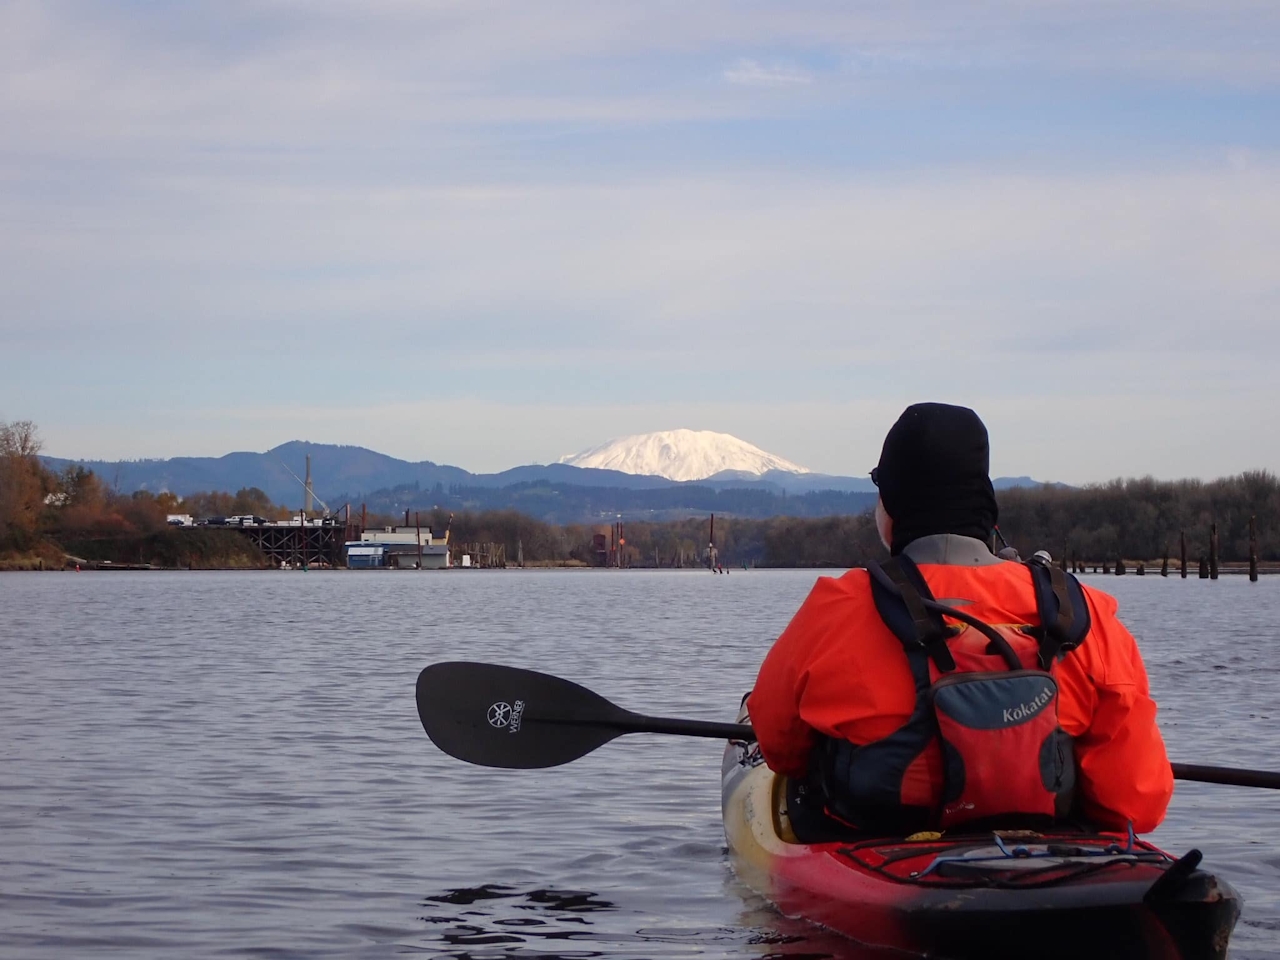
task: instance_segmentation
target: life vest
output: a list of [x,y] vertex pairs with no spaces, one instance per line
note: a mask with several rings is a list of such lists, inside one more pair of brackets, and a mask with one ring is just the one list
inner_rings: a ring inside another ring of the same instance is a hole
[[902,643],[915,683],[916,705],[906,724],[887,737],[862,746],[826,736],[819,739],[811,767],[830,815],[860,830],[899,832],[945,828],[982,821],[1004,825],[1036,825],[1066,818],[1072,805],[1075,774],[1073,742],[1058,724],[1057,661],[1086,638],[1091,624],[1083,590],[1073,576],[1035,562],[1025,564],[1034,585],[1039,625],[992,626],[949,606],[945,617],[962,621],[960,627],[948,626],[920,571],[910,559],[901,555],[870,569],[873,600],[882,620]]

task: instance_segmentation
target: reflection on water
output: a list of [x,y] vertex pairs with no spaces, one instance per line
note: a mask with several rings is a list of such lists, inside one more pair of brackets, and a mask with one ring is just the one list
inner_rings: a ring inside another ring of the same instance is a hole
[[624,929],[615,924],[599,925],[597,914],[620,910],[619,905],[590,891],[544,888],[521,890],[501,883],[454,889],[426,897],[421,904],[430,911],[419,919],[430,928],[426,938],[417,942],[433,956],[455,960],[497,960],[501,958],[534,958],[555,960],[604,956],[646,958],[687,952],[690,956],[734,956],[770,960],[895,960],[899,952],[862,948],[843,937],[801,920],[783,916],[726,870],[723,885],[727,895],[741,903],[735,923],[727,927],[683,930],[653,926]]
[[[633,932],[597,928],[593,914],[619,909],[617,905],[593,892],[542,888],[524,891],[500,883],[455,889],[425,898],[422,905],[433,912],[420,918],[431,929],[426,941],[443,945],[430,955],[457,960],[496,960],[500,958],[538,958],[542,960],[568,960],[604,956],[641,958],[669,954],[671,944],[685,947],[698,956],[716,948],[764,960],[888,960],[884,951],[857,953],[850,941],[802,921],[781,916],[759,897],[730,878],[729,884],[745,903],[737,924],[728,928],[684,931],[642,927]],[[455,910],[439,909],[443,906],[466,908]]]
[[584,914],[614,909],[614,905],[589,892],[547,889],[522,892],[501,884],[486,884],[479,887],[450,890],[445,894],[426,897],[424,906],[431,908],[441,904],[474,908],[458,912],[427,915],[420,919],[433,928],[439,941],[452,947],[507,945],[501,953],[446,952],[439,955],[471,960],[483,956],[535,956],[551,960],[558,958],[601,956],[600,951],[581,950],[548,952],[544,950],[520,950],[512,946],[549,941],[574,941],[591,942],[595,936]]
[[781,915],[763,898],[744,884],[730,870],[726,872],[726,894],[740,900],[742,904],[734,930],[753,932],[741,942],[751,949],[741,951],[740,955],[767,960],[902,960],[907,956],[893,949],[873,949],[857,944],[845,937],[803,920]]

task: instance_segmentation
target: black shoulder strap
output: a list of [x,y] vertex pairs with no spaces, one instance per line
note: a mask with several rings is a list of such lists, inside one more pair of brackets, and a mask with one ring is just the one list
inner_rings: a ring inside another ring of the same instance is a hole
[[1087,602],[1082,588],[1076,578],[1057,567],[1028,562],[1026,566],[1030,570],[1035,590],[1038,615],[1041,627],[1040,648],[1040,661],[1043,669],[1048,670],[1058,657],[1080,645],[1088,634],[1091,624]]
[[913,649],[924,648],[942,672],[948,672],[955,669],[955,661],[946,644],[948,631],[940,614],[927,612],[921,600],[934,598],[920,571],[909,558],[899,555],[882,563],[869,565],[873,600],[882,619],[911,655]]

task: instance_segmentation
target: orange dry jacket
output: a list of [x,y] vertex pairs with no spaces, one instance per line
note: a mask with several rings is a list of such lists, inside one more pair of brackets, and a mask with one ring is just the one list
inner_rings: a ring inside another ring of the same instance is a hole
[[[902,644],[882,621],[873,603],[867,571],[858,568],[837,579],[822,577],[766,657],[748,702],[750,719],[770,769],[797,778],[805,775],[816,733],[861,744],[886,737],[907,722],[917,698]],[[1131,821],[1135,832],[1151,831],[1162,821],[1173,790],[1172,774],[1149,692],[1148,680],[1135,640],[1116,617],[1117,603],[1110,595],[1085,587],[1092,627],[1084,642],[1060,661],[1055,671],[1060,688],[1059,721],[1064,731],[1075,738],[1078,790],[1084,814],[1100,826],[1122,829]],[[920,569],[934,595],[944,602],[966,600],[961,609],[991,624],[1037,624],[1035,597],[1029,572],[1020,563],[1004,562],[981,567],[922,563]]]

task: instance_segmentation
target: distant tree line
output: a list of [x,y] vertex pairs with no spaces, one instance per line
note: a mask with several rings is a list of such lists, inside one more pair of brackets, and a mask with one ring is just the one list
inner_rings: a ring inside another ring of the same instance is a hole
[[[1051,486],[1012,488],[998,492],[1001,534],[1026,557],[1043,548],[1055,556],[1089,561],[1138,560],[1178,559],[1180,533],[1185,532],[1190,562],[1207,553],[1211,523],[1218,525],[1220,560],[1240,562],[1248,559],[1250,517],[1254,517],[1259,559],[1280,562],[1280,480],[1268,471],[1256,471],[1209,482],[1193,481],[1120,480],[1078,488]],[[783,516],[760,519],[716,511],[715,542],[721,564],[781,567],[857,566],[884,556],[869,510],[848,515],[816,517]],[[438,507],[421,513],[423,524],[441,532],[451,522],[454,539],[505,544],[509,559],[522,547],[526,560],[595,562],[592,535],[601,534],[612,547],[612,522],[553,524],[517,510],[451,512]],[[635,566],[667,566],[703,562],[710,534],[709,517],[657,521],[628,519],[623,512],[623,563]],[[402,514],[384,517],[387,524],[404,522]]]
[[[438,535],[448,528],[453,541],[504,544],[509,562],[522,553],[527,561],[596,563],[596,536],[615,549],[613,523],[622,512],[622,563],[631,566],[689,566],[706,562],[710,535],[709,514],[715,513],[715,547],[722,566],[854,567],[883,556],[865,494],[811,494],[788,498],[760,490],[721,490],[691,487],[633,491],[536,483],[517,485],[525,508],[485,509],[487,488],[458,488],[454,504],[440,487],[425,494],[414,486],[386,492],[368,515],[369,526],[400,525],[407,509]],[[1266,470],[1210,481],[1117,480],[1078,489],[1055,486],[1000,490],[1000,532],[1026,556],[1038,549],[1087,561],[1177,558],[1180,532],[1185,531],[1191,562],[1208,551],[1210,524],[1218,525],[1221,561],[1247,560],[1250,517],[1255,517],[1259,558],[1280,562],[1280,479]],[[192,531],[176,531],[185,538],[171,542],[166,514],[289,516],[259,489],[198,493],[181,498],[167,492],[115,492],[90,470],[77,465],[56,473],[41,465],[39,433],[30,421],[0,422],[0,560],[17,555],[43,556],[54,562],[74,546],[107,560],[114,549],[127,561],[150,554],[182,564]],[[800,511],[825,509],[846,498],[851,508],[839,516],[805,516]],[[562,509],[565,516],[604,515],[599,523],[552,522]],[[203,558],[215,556],[222,541],[214,537],[200,541]],[[771,501],[778,504],[779,516],[763,517],[750,515]],[[704,510],[680,506],[691,494],[706,497]],[[642,518],[631,516],[625,505],[631,503]],[[590,502],[607,494],[625,497]]]
[[678,519],[693,514],[725,514],[739,517],[765,519],[778,516],[813,517],[859,514],[875,504],[875,494],[829,490],[793,495],[757,488],[720,489],[688,483],[642,490],[617,487],[588,487],[558,482],[536,481],[497,487],[437,484],[425,489],[412,484],[376,491],[363,497],[364,505],[373,512],[403,517],[403,510],[449,509],[457,513],[514,510],[549,523],[566,524],[581,523],[587,518],[621,512],[635,519],[657,520]]
[[1260,560],[1280,561],[1280,480],[1270,471],[1253,471],[1208,482],[1189,480],[1166,482],[1150,478],[1118,480],[1077,489],[1056,487],[1016,488],[998,492],[1001,532],[1025,555],[1037,549],[1048,549],[1056,558],[1065,550],[1073,559],[1094,560],[1178,558],[1180,534],[1185,532],[1189,561],[1208,554],[1211,524],[1217,524],[1222,561],[1247,561],[1250,517],[1254,517]]
[[[658,522],[622,520],[622,546],[618,547],[613,523],[554,525],[513,510],[452,513],[442,509],[412,512],[409,520],[430,528],[437,537],[447,529],[452,541],[503,544],[509,564],[520,553],[529,562],[576,562],[596,564],[595,536],[601,536],[607,549],[620,550],[624,567],[694,567],[708,562],[711,529],[710,516]],[[870,512],[855,515],[817,518],[774,517],[765,520],[715,515],[714,542],[721,566],[752,564],[758,566],[849,567],[883,554]],[[403,524],[404,514],[369,516],[370,526]]]

